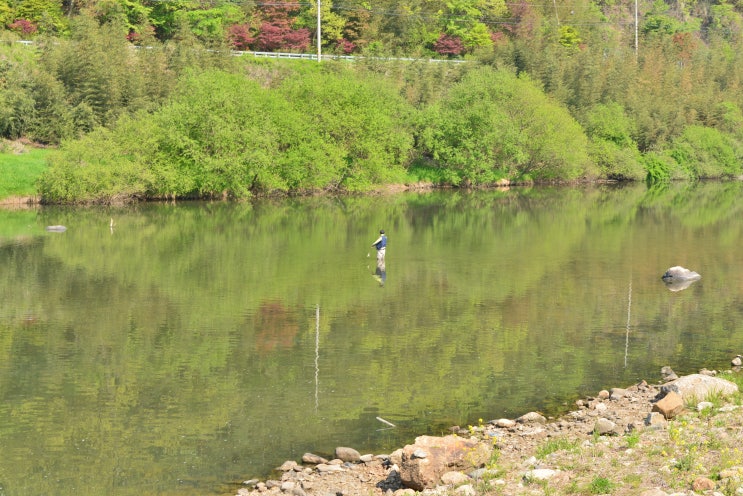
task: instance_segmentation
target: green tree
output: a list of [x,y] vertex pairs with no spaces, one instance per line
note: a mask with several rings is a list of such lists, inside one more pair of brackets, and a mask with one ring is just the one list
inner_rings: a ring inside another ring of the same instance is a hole
[[95,121],[92,125],[110,125],[120,112],[124,102],[121,101],[122,87],[126,82],[126,71],[130,54],[121,27],[108,24],[99,27],[91,17],[79,16],[74,20],[72,40],[62,40],[56,45],[44,53],[41,61],[44,68],[64,85],[68,95],[67,99],[73,108],[83,103],[92,110]]
[[646,173],[641,163],[641,156],[632,136],[634,132],[632,120],[626,115],[623,108],[617,103],[595,105],[585,116],[584,128],[590,140],[589,153],[593,160],[598,166],[602,176],[608,178],[638,180],[643,179]]
[[150,9],[150,20],[155,29],[156,35],[159,40],[163,42],[169,40],[175,36],[179,29],[179,13],[185,12],[196,8],[199,4],[194,0],[171,0],[167,1],[151,0],[144,0],[142,3]]
[[35,104],[32,91],[33,82],[29,65],[16,60],[11,57],[0,61],[0,136],[9,139],[16,139],[27,135],[32,125],[35,111]]
[[709,118],[709,122],[711,126],[722,131],[733,135],[739,139],[743,139],[743,112],[739,106],[732,102],[728,101],[723,101],[713,106]]
[[62,83],[47,72],[40,70],[33,75],[34,83],[32,89],[34,108],[33,117],[28,135],[33,140],[47,144],[58,144],[64,139],[75,137],[77,133],[73,120],[72,109],[66,98],[66,91]]
[[158,125],[158,138],[153,168],[156,178],[157,194],[202,195],[226,194],[238,197],[247,197],[254,191],[288,190],[324,186],[336,176],[335,170],[342,165],[334,146],[317,135],[308,133],[307,119],[274,91],[262,88],[256,83],[238,75],[232,75],[217,71],[209,71],[202,74],[189,77],[180,85],[175,100],[162,109],[154,118]]
[[91,9],[93,15],[97,18],[100,23],[109,23],[121,27],[124,36],[132,32],[137,33],[145,33],[150,25],[149,17],[152,9],[138,1],[134,0],[98,0]]
[[401,180],[412,144],[412,135],[407,127],[409,108],[394,90],[380,81],[356,78],[349,69],[334,70],[325,65],[304,67],[308,71],[286,79],[279,89],[267,89],[241,75],[212,70],[186,76],[175,91],[170,102],[154,113],[140,113],[133,117],[123,116],[111,130],[97,129],[81,140],[65,142],[42,183],[41,191],[47,201],[109,201],[137,197],[247,197],[256,192],[293,191],[321,188],[363,190],[376,183]]
[[83,132],[100,125],[111,126],[121,114],[154,108],[167,93],[171,85],[172,76],[166,68],[165,57],[161,50],[133,50],[123,35],[125,31],[120,24],[108,23],[101,25],[89,16],[82,15],[76,17],[72,25],[72,35],[70,40],[62,40],[48,47],[40,59],[41,67],[64,85],[66,94],[65,99],[76,112]]
[[701,25],[701,19],[697,18],[690,18],[683,12],[672,12],[670,6],[666,4],[663,0],[655,0],[652,7],[651,11],[644,16],[642,28],[643,33],[647,35],[672,35],[681,32],[687,32],[698,31]]
[[25,0],[15,5],[15,18],[20,19],[25,19],[33,22],[39,29],[40,33],[57,34],[64,34],[67,29],[67,21],[62,10],[62,2],[59,0]]
[[[321,10],[320,14],[321,22],[321,33],[323,46],[333,45],[343,37],[345,27],[347,22],[346,18],[333,10],[333,3],[329,0],[324,0],[320,2]],[[301,28],[308,28],[313,33],[313,37],[316,41],[317,33],[317,1],[311,1],[308,8],[302,10],[297,18],[296,27]]]
[[420,138],[424,148],[439,168],[449,171],[451,183],[487,184],[502,178],[524,180],[574,179],[579,176],[594,173],[587,151],[588,142],[581,128],[568,112],[547,97],[535,84],[525,77],[518,77],[506,71],[498,71],[484,67],[468,72],[462,81],[454,86],[447,97],[426,111]]
[[732,5],[724,1],[710,7],[710,20],[708,28],[708,36],[713,37],[717,36],[724,40],[735,44],[741,40],[741,34],[743,30],[743,16]]
[[4,27],[7,23],[8,24],[13,21],[13,10],[10,5],[6,0],[0,0],[0,26]]
[[24,88],[15,85],[14,87],[0,90],[0,136],[10,139],[17,139],[27,135],[29,133],[34,113],[34,101],[30,92]]
[[190,28],[191,32],[200,40],[208,46],[219,46],[224,43],[226,36],[226,28],[231,25],[241,23],[244,19],[244,14],[234,3],[224,3],[211,8],[187,10],[180,14]]
[[295,103],[302,114],[308,117],[315,132],[339,148],[344,164],[341,175],[333,186],[353,190],[363,190],[374,184],[397,181],[403,178],[403,167],[407,164],[412,147],[412,131],[409,126],[411,120],[412,110],[389,83],[379,78],[358,76],[353,70],[334,66],[304,74],[300,77],[286,78],[279,89],[288,101]]
[[502,17],[506,11],[506,4],[501,0],[447,0],[444,4],[444,8],[438,12],[445,32],[450,35],[458,37],[462,40],[466,48],[471,51],[477,48],[493,46],[489,28],[481,21],[485,19]]
[[579,45],[583,42],[577,29],[571,26],[567,25],[561,25],[560,30],[559,43],[566,48],[575,49],[579,48]]
[[741,162],[743,158],[743,143],[736,139],[714,128],[693,125],[687,127],[681,135],[673,141],[673,145],[670,149],[670,154],[679,165],[683,169],[691,176],[697,178],[730,178],[741,174]]

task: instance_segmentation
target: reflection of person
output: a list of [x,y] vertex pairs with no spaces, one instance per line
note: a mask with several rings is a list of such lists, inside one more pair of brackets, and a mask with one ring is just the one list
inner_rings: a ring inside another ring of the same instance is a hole
[[377,261],[377,264],[374,276],[375,279],[379,282],[380,286],[384,286],[386,279],[386,270],[385,263],[384,259],[382,259]]
[[379,265],[380,261],[384,264],[385,255],[385,251],[387,243],[387,238],[384,230],[380,230],[380,236],[371,244],[376,248],[377,252],[377,264]]

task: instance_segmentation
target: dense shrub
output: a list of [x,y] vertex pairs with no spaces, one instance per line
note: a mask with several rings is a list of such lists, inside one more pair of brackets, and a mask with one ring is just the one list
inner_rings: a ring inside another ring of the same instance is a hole
[[387,81],[369,76],[363,79],[352,71],[345,68],[336,70],[331,65],[324,69],[285,79],[279,90],[289,102],[293,102],[299,112],[310,119],[311,127],[308,131],[317,134],[337,147],[344,163],[340,174],[333,186],[351,190],[363,190],[374,184],[399,181],[404,175],[404,167],[408,162],[413,143],[411,124],[412,110]]
[[448,96],[427,110],[420,133],[423,149],[440,168],[448,169],[451,183],[487,184],[502,178],[521,180],[528,179],[538,180],[571,179],[594,172],[587,152],[588,142],[580,126],[565,109],[553,102],[527,78],[484,67],[469,72],[458,84],[453,86]]
[[622,107],[616,103],[610,104],[599,104],[590,109],[584,117],[584,128],[590,140],[589,154],[598,167],[602,176],[613,179],[624,180],[639,180],[645,178],[646,172],[642,166],[640,153],[632,136],[634,132],[632,121],[626,115]]
[[178,86],[171,101],[154,114],[141,113],[132,118],[123,117],[112,130],[97,129],[82,140],[64,142],[60,153],[53,157],[49,171],[40,184],[44,200],[58,202],[87,201],[107,202],[139,197],[194,197],[225,196],[243,198],[258,192],[295,191],[321,188],[359,190],[374,184],[403,178],[403,166],[412,145],[410,133],[399,118],[407,109],[399,96],[372,83],[352,80],[347,71],[310,73],[287,80],[280,90],[265,88],[243,76],[212,70],[186,77]]
[[48,158],[49,168],[40,178],[38,187],[43,201],[53,203],[74,203],[85,202],[110,203],[145,197],[154,180],[147,167],[145,148],[152,143],[147,139],[151,130],[138,125],[140,139],[129,141],[134,148],[127,149],[122,142],[130,123],[125,121],[118,129],[111,131],[100,127],[80,140],[64,141],[61,150],[50,154]]
[[741,160],[743,160],[743,144],[731,136],[713,128],[694,125],[686,128],[680,137],[673,141],[673,145],[670,149],[670,154],[682,169],[687,171],[688,175],[697,178],[708,178],[733,177],[741,173]]

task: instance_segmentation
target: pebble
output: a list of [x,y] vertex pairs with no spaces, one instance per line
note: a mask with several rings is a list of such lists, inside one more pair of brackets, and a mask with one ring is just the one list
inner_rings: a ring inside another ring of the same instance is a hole
[[345,447],[337,447],[335,450],[335,454],[336,458],[341,460],[344,462],[358,462],[361,460],[361,456],[359,452],[353,448]]
[[466,484],[456,488],[454,491],[455,494],[467,496],[474,496],[477,494],[474,488],[471,484]]
[[713,403],[707,401],[703,401],[703,402],[698,403],[696,407],[697,411],[702,411],[706,409],[711,409],[715,406],[714,405]]
[[551,478],[558,474],[561,471],[550,469],[542,468],[540,469],[534,469],[529,471],[524,474],[524,479],[539,480],[546,480]]
[[529,412],[517,418],[516,421],[520,423],[539,423],[543,424],[547,422],[547,419],[542,415],[537,412]]
[[320,464],[316,467],[318,472],[324,473],[333,472],[340,472],[345,470],[341,465],[335,464]]
[[502,428],[512,428],[517,424],[514,420],[502,418],[490,422],[492,423],[496,426]]
[[423,450],[421,449],[417,449],[412,453],[412,457],[415,458],[423,459],[427,458],[428,454]]
[[312,464],[316,465],[322,463],[327,463],[328,460],[318,455],[311,453],[305,453],[302,457],[302,462],[305,463]]
[[285,472],[293,470],[298,466],[298,462],[291,460],[287,461],[286,461],[277,469],[280,471]]

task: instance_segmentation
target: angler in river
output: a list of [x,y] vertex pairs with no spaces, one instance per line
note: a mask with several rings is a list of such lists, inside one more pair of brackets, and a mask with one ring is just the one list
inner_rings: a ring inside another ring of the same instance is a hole
[[383,286],[386,280],[386,274],[385,257],[387,241],[387,238],[384,230],[380,230],[380,236],[371,244],[377,249],[377,264],[375,273],[375,277],[380,283]]

